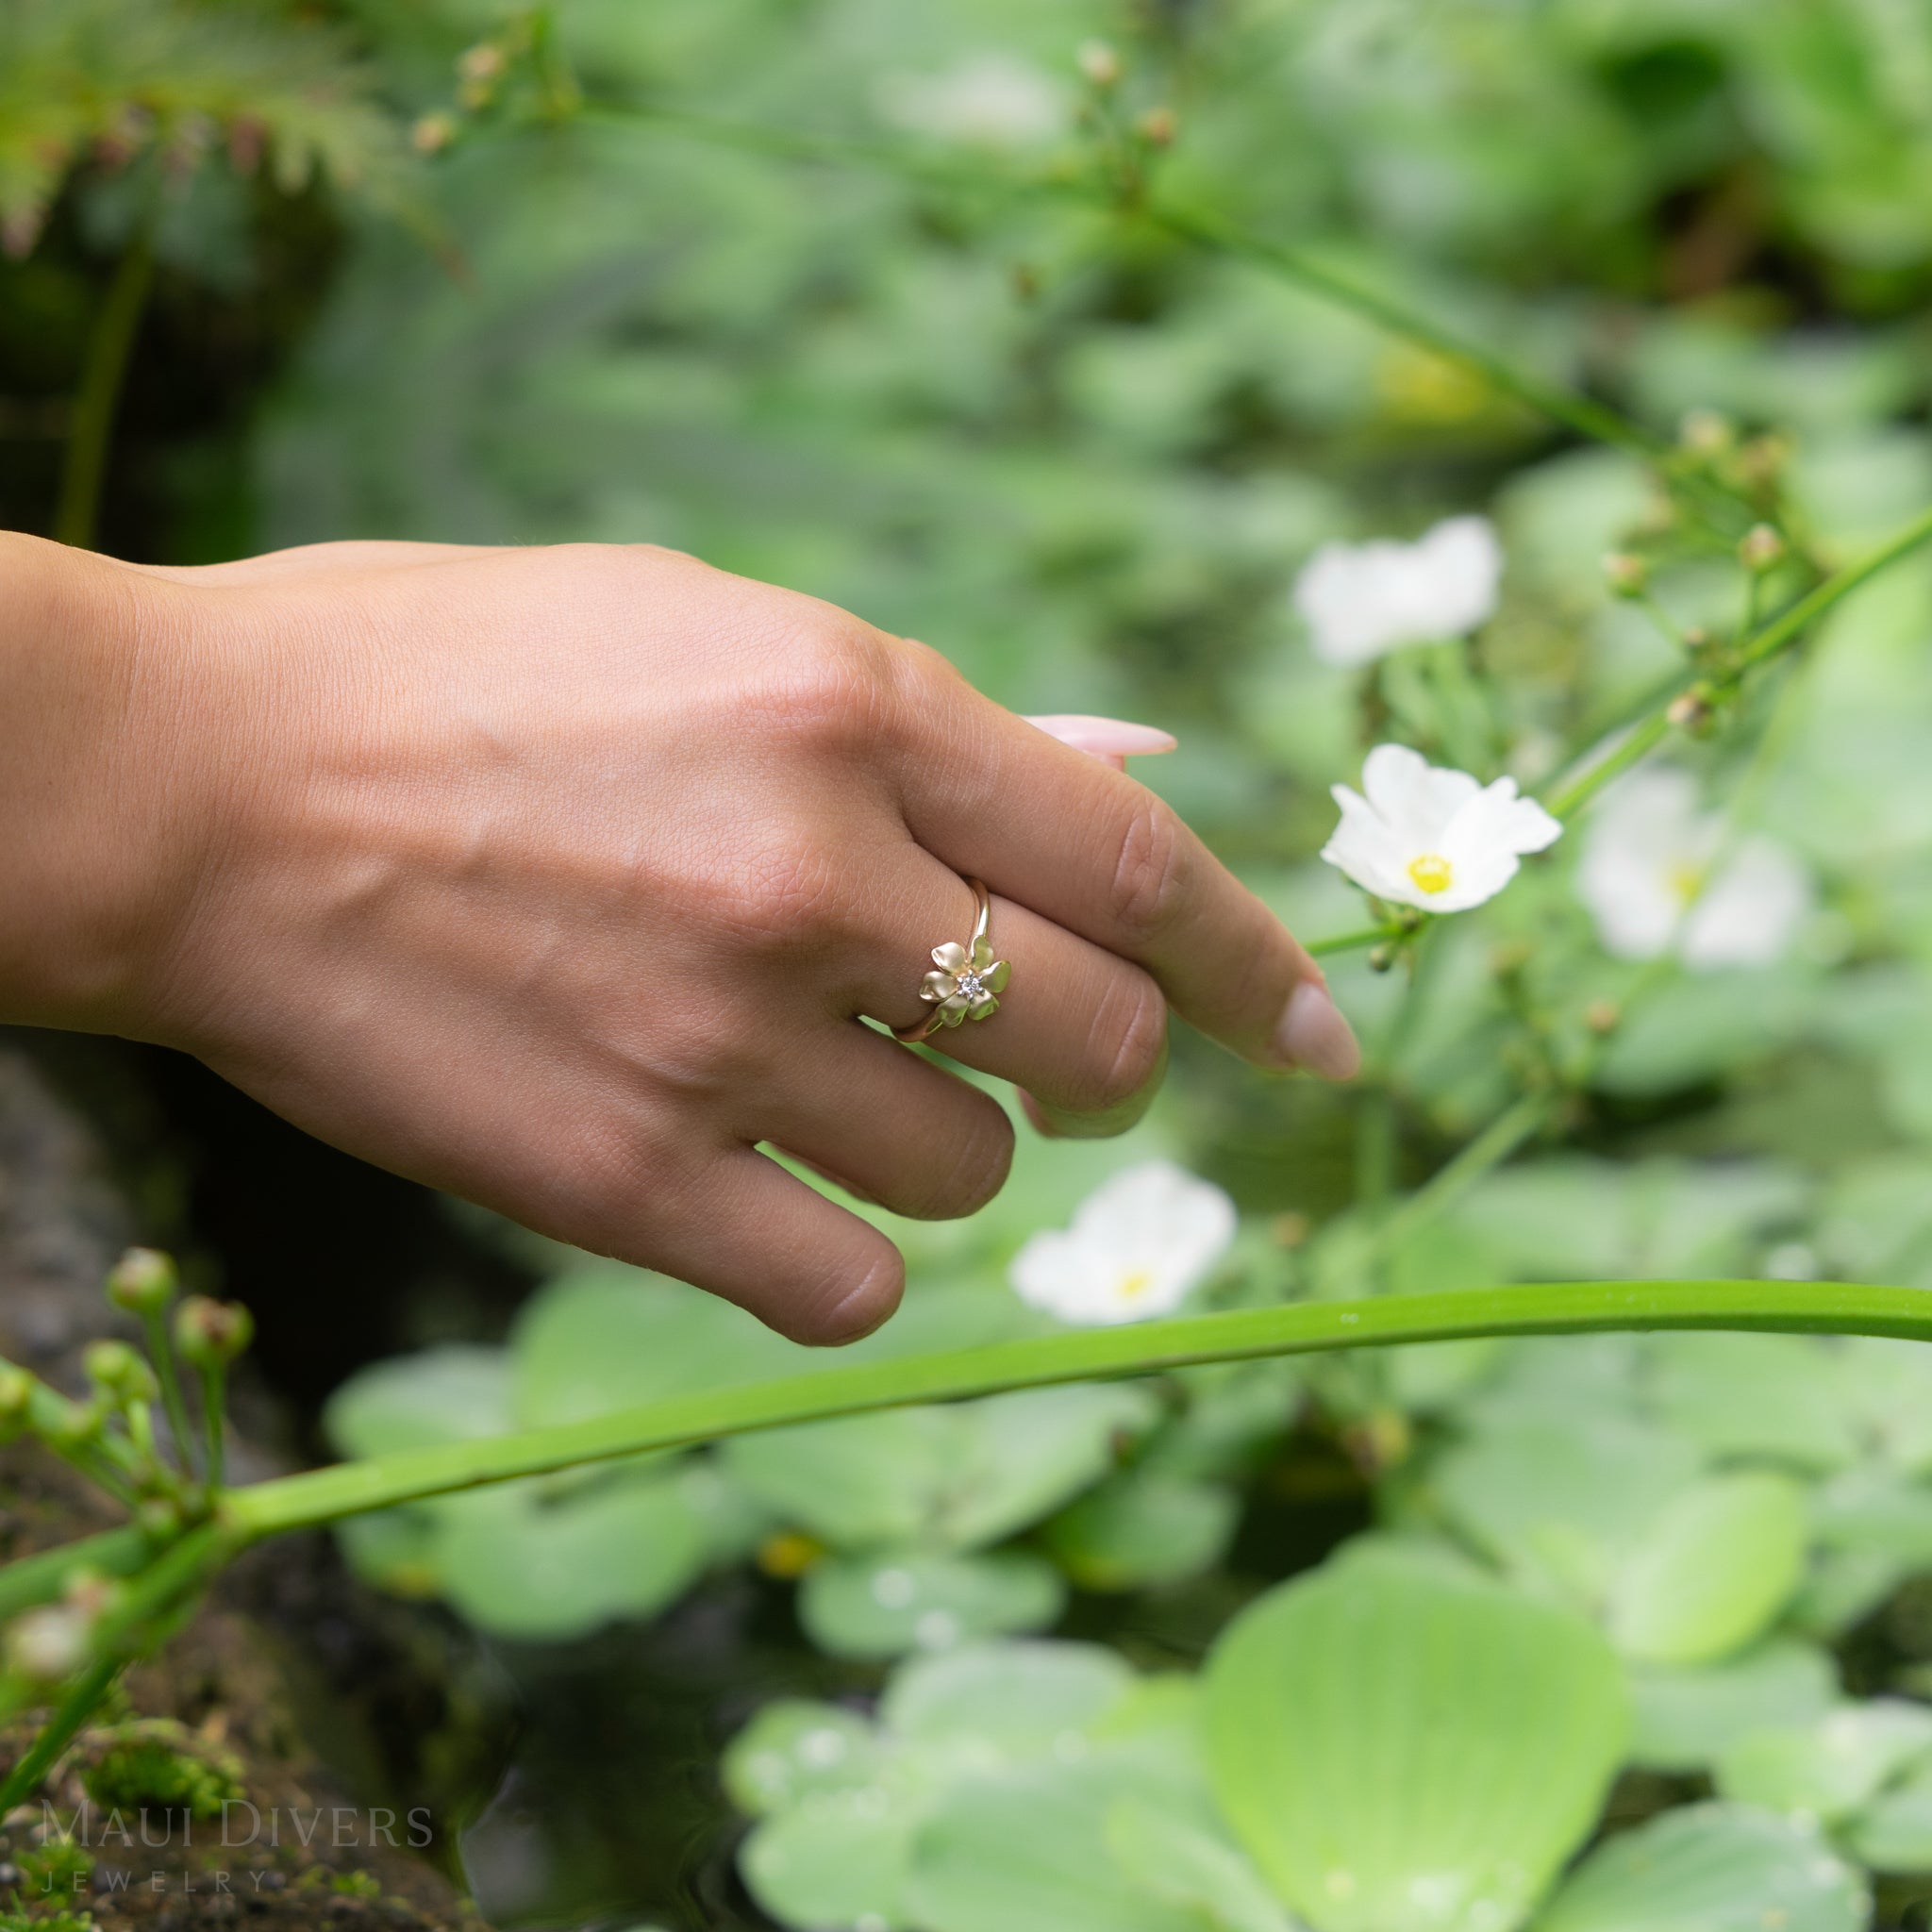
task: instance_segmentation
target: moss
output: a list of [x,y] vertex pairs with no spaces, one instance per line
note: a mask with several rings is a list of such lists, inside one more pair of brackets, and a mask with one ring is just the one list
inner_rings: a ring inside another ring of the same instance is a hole
[[14,1860],[23,1876],[20,1890],[28,1897],[73,1897],[78,1881],[91,1875],[95,1862],[93,1853],[84,1845],[68,1838],[51,1838],[42,1843],[21,1852]]
[[381,1897],[381,1886],[373,1874],[365,1871],[352,1870],[334,1874],[332,1881],[332,1890],[337,1895],[374,1901]]
[[240,1765],[230,1755],[195,1743],[185,1727],[169,1720],[144,1720],[117,1727],[95,1763],[82,1774],[88,1796],[105,1809],[185,1811],[197,1820],[220,1817],[223,1804],[243,1797]]
[[0,1910],[0,1932],[93,1932],[93,1920],[90,1914],[72,1912],[64,1909],[50,1913],[37,1914],[25,1910]]

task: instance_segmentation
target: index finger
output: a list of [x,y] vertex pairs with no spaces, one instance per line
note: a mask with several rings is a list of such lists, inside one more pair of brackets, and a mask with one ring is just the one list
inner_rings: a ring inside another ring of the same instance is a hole
[[1139,783],[949,679],[941,694],[930,694],[908,741],[899,788],[908,828],[920,844],[956,871],[984,879],[994,891],[1149,971],[1180,1016],[1250,1060],[1268,1067],[1299,1066],[1328,1078],[1346,1079],[1358,1070],[1361,1056],[1352,1031],[1328,995],[1322,970],[1264,905],[1228,872],[1167,804]]

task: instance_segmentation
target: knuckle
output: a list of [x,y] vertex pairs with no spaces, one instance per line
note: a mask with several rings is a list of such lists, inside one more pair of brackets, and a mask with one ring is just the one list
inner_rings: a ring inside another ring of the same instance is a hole
[[1158,987],[1145,974],[1122,974],[1095,1008],[1089,1052],[1084,1060],[1086,1077],[1072,1098],[1075,1111],[1108,1113],[1136,1099],[1158,1074],[1166,1053],[1168,1008]]
[[743,851],[713,884],[714,915],[732,937],[751,951],[809,952],[832,929],[842,929],[843,872],[826,843],[796,836],[773,840]]
[[1159,801],[1149,799],[1136,809],[1122,838],[1113,876],[1112,906],[1116,928],[1127,947],[1138,950],[1153,944],[1170,932],[1184,907],[1191,871],[1190,843],[1174,812]]
[[769,658],[771,672],[749,699],[759,728],[807,755],[846,762],[857,761],[891,728],[901,679],[889,641],[857,620],[829,607],[807,605],[803,614],[777,631]]

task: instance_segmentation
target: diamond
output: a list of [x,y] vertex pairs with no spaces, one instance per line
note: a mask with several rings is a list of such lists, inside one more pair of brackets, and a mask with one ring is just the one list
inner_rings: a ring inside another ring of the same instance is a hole
[[987,988],[978,974],[969,969],[960,973],[957,978],[957,991],[971,1001],[986,995]]

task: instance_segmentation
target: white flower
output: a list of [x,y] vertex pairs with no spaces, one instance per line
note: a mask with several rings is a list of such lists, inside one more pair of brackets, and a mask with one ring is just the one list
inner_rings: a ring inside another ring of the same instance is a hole
[[1419,754],[1404,746],[1384,743],[1369,753],[1362,774],[1366,797],[1341,784],[1331,788],[1342,820],[1320,856],[1376,897],[1431,912],[1467,910],[1493,897],[1518,873],[1520,855],[1544,850],[1560,836],[1562,825],[1538,804],[1519,796],[1515,779],[1502,776],[1485,788],[1465,772],[1430,767]]
[[1440,523],[1414,544],[1384,540],[1355,546],[1334,543],[1324,546],[1302,571],[1292,591],[1295,608],[1308,624],[1315,656],[1331,664],[1350,666],[1367,663],[1403,645],[1462,636],[1486,622],[1495,608],[1504,558],[1492,525],[1481,516],[1464,515]]
[[1698,811],[1696,782],[1688,772],[1643,767],[1607,789],[1592,816],[1577,874],[1577,889],[1607,952],[1633,960],[1657,958],[1674,946],[1687,966],[1698,971],[1769,965],[1782,957],[1814,905],[1811,880],[1800,861],[1783,845],[1757,835],[1740,841],[1727,858],[1722,856],[1727,834],[1721,817]]
[[886,79],[879,91],[877,105],[883,118],[906,131],[993,149],[1024,149],[1049,142],[1064,130],[1068,113],[1062,91],[1040,69],[1008,54],[990,53],[968,59],[945,74],[923,77],[901,75]]
[[1078,1208],[1069,1229],[1041,1232],[1030,1238],[1012,1261],[1008,1279],[1023,1300],[1073,1324],[1108,1326],[1166,1314],[1178,1306],[1227,1250],[1236,1231],[1237,1212],[1227,1193],[1164,1160],[1155,1160],[1124,1170],[1102,1185]]

